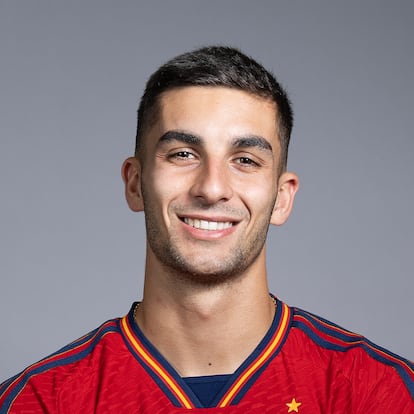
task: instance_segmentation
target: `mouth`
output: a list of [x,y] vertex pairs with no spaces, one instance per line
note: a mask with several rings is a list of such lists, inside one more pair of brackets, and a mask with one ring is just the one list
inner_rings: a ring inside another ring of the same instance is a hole
[[198,219],[194,219],[185,217],[181,219],[184,223],[197,229],[210,231],[221,230],[227,229],[233,226],[235,224],[233,222],[225,221],[210,221]]

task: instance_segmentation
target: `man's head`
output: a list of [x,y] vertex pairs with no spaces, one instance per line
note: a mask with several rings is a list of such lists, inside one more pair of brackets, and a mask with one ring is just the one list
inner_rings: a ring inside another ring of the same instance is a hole
[[261,274],[265,273],[265,242],[269,224],[280,225],[287,221],[298,185],[297,175],[285,171],[287,148],[292,122],[292,115],[288,99],[274,78],[258,64],[234,49],[213,46],[177,57],[162,67],[150,78],[139,109],[136,157],[129,157],[124,163],[122,171],[128,204],[133,211],[144,211],[147,231],[147,272],[171,271],[185,279],[204,284],[222,283],[237,278],[253,268]]
[[163,93],[172,89],[191,86],[227,87],[244,91],[275,103],[277,110],[275,115],[280,143],[280,174],[286,167],[289,143],[293,122],[293,114],[290,102],[286,93],[273,75],[257,62],[236,49],[222,46],[210,46],[180,55],[172,59],[159,68],[149,79],[138,110],[138,120],[135,155],[139,157],[144,147],[145,135],[149,128],[156,123],[159,110],[159,100]]

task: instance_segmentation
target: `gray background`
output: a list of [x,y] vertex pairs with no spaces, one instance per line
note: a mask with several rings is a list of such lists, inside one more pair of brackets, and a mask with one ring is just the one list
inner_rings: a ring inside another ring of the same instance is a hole
[[142,215],[130,213],[125,203],[119,171],[123,159],[133,153],[136,106],[148,75],[168,58],[192,48],[213,42],[238,46],[273,70],[291,94],[296,116],[289,166],[301,176],[301,187],[292,217],[284,227],[271,229],[268,245],[271,290],[290,304],[300,306],[355,331],[403,356],[414,358],[413,299],[414,190],[413,139],[413,72],[414,6],[412,1],[154,1],[5,1],[0,2],[0,190],[0,258],[1,262],[0,307],[2,318],[0,349],[0,379],[6,378],[110,318],[126,314],[132,301],[141,297],[145,234]]

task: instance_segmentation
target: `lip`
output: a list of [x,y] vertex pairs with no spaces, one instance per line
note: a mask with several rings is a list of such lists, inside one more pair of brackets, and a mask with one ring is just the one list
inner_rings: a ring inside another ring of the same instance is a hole
[[184,223],[193,227],[200,230],[209,230],[207,231],[223,230],[229,228],[233,226],[233,222],[231,221],[206,220],[194,219],[186,217],[183,219]]
[[211,215],[207,216],[204,214],[190,213],[192,214],[178,214],[179,219],[182,221],[186,218],[192,219],[195,220],[195,219],[208,221],[225,222],[229,222],[236,223],[240,221],[240,219],[238,218],[228,216],[224,215]]
[[195,238],[206,240],[224,237],[234,232],[239,221],[233,218],[220,216],[221,217],[208,217],[200,215],[187,215],[179,217],[185,231]]

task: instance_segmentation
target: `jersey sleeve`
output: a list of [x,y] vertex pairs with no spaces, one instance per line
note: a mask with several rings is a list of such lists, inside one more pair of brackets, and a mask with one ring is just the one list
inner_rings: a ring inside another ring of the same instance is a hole
[[410,362],[400,359],[397,366],[382,364],[370,356],[362,355],[355,360],[350,373],[352,388],[352,412],[356,414],[363,414],[367,413],[374,414],[414,414],[414,401],[413,396],[414,390],[413,371],[413,367]]

